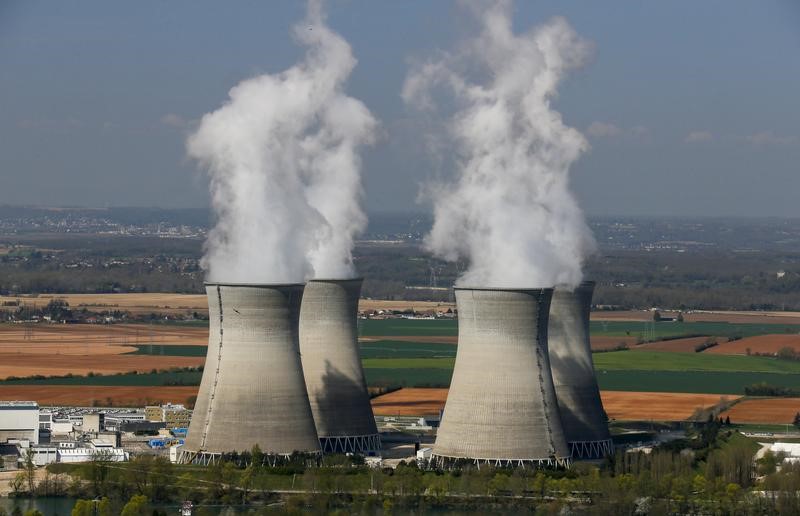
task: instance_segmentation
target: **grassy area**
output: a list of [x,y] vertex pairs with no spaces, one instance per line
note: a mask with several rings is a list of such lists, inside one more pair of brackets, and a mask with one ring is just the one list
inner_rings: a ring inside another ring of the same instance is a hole
[[405,369],[443,369],[452,370],[454,366],[455,358],[392,358],[390,359],[364,359],[362,362],[364,368]]
[[800,325],[711,322],[686,322],[682,323],[674,322],[614,321],[591,321],[590,326],[591,335],[616,337],[629,336],[637,337],[642,336],[650,336],[656,339],[686,335],[702,335],[722,337],[729,337],[734,336],[745,337],[768,334],[800,333]]
[[792,374],[800,374],[800,362],[767,357],[728,355],[717,355],[697,353],[667,353],[652,351],[638,351],[633,352],[623,351],[600,353],[594,353],[593,358],[596,370],[638,370],[661,371],[696,371],[761,372]]
[[[800,325],[714,322],[686,322],[682,323],[672,322],[618,321],[592,321],[590,325],[591,335],[616,337],[649,335],[659,339],[687,335],[704,335],[722,337],[738,336],[743,337],[768,334],[800,333]],[[457,336],[457,320],[388,319],[372,320],[359,320],[359,330],[361,336]]]
[[456,336],[458,332],[457,321],[443,319],[439,320],[417,319],[385,319],[379,320],[375,319],[363,320],[358,320],[359,334],[362,336]]
[[652,392],[675,392],[743,395],[745,387],[756,383],[765,382],[771,385],[800,389],[800,375],[791,374],[751,372],[697,371],[659,371],[637,370],[597,370],[598,383],[601,390]]
[[452,370],[446,369],[425,368],[421,369],[408,368],[398,369],[376,368],[364,368],[365,376],[368,385],[376,386],[393,385],[398,385],[406,387],[445,387],[449,386],[452,375]]
[[148,345],[135,345],[136,351],[127,354],[138,355],[176,356],[201,357],[205,357],[207,352],[207,346],[197,345],[172,345],[150,344]]
[[[360,346],[360,356],[365,359],[368,358],[428,358],[455,357],[457,347],[447,344],[383,340],[371,342],[363,342]],[[420,337],[421,341],[425,337]]]

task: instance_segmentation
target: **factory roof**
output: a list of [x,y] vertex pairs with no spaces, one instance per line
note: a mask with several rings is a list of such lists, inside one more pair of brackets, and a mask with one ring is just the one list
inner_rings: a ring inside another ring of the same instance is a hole
[[0,401],[0,410],[8,410],[31,409],[38,409],[38,403],[34,401]]

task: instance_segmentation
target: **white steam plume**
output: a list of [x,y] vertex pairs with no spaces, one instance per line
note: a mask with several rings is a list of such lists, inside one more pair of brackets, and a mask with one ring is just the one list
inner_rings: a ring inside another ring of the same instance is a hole
[[326,26],[319,1],[309,1],[306,19],[294,28],[294,36],[306,49],[305,59],[285,71],[246,79],[230,90],[229,99],[219,109],[204,116],[197,131],[188,138],[187,153],[209,169],[212,205],[218,219],[207,240],[202,264],[210,281],[275,283],[301,282],[310,277],[348,278],[354,275],[351,251],[355,235],[365,227],[366,218],[360,206],[361,195],[359,147],[371,142],[377,123],[363,103],[344,94],[344,85],[356,63],[348,42]]
[[579,131],[566,126],[550,105],[560,81],[568,70],[582,65],[591,48],[561,17],[521,35],[513,34],[510,2],[471,3],[482,32],[455,52],[411,69],[402,93],[406,102],[434,112],[436,103],[432,94],[439,86],[455,93],[454,114],[448,115],[446,129],[455,149],[457,178],[450,184],[431,187],[434,205],[434,226],[425,239],[426,248],[447,261],[466,259],[469,267],[458,281],[458,285],[492,287],[549,287],[557,284],[576,285],[582,280],[582,263],[594,246],[594,240],[567,182],[569,167],[589,146]]

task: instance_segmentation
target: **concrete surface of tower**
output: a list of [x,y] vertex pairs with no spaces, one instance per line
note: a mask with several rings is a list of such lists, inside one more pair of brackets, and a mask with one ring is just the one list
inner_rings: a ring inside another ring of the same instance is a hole
[[559,287],[555,289],[551,302],[548,335],[551,370],[564,431],[574,459],[596,459],[614,453],[607,422],[607,417],[603,408],[593,364],[590,344],[589,321],[594,282],[584,282],[574,290]]
[[357,323],[358,303],[362,279],[315,279],[308,282],[304,291],[300,314],[299,340],[304,373],[313,415],[323,452],[371,454],[381,451],[380,439],[371,407],[359,353]]
[[304,379],[299,350],[298,323],[303,284],[276,285],[224,284],[208,283],[206,287],[209,305],[209,343],[203,375],[187,438],[180,456],[180,462],[206,464],[216,461],[223,453],[249,451],[256,443],[266,455],[287,455],[295,451],[317,453],[320,449]]
[[477,463],[504,466],[567,466],[570,461],[569,450],[563,433],[551,375],[547,346],[548,315],[552,289],[519,289],[455,288],[459,329],[457,354],[452,380],[441,423],[433,449],[433,461],[442,467],[458,459],[469,459]]

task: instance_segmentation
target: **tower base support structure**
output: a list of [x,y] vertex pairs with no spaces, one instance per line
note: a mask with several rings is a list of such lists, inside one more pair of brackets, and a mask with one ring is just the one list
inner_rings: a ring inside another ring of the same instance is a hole
[[381,451],[381,440],[379,434],[369,434],[371,435],[347,436],[324,436],[319,438],[320,443],[320,447],[323,453],[353,453],[363,455],[367,455],[370,453],[377,453]]
[[432,455],[429,465],[439,469],[452,469],[463,463],[474,464],[479,470],[482,466],[495,467],[545,469],[566,469],[570,467],[571,463],[571,458],[564,458],[554,457],[534,459],[512,459],[490,458],[470,458],[452,457],[437,455]]
[[573,459],[580,460],[584,460],[601,459],[614,453],[614,446],[611,438],[606,440],[588,441],[576,441],[568,442]]

